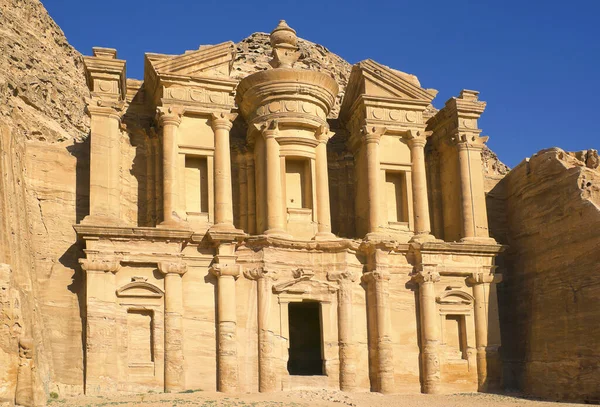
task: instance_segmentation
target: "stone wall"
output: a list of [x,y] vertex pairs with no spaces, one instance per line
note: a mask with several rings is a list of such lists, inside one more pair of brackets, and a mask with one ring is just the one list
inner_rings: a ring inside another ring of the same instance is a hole
[[549,399],[596,402],[600,400],[600,308],[597,301],[600,296],[600,252],[598,233],[600,226],[600,175],[597,152],[593,150],[576,153],[567,153],[557,148],[542,151],[520,164],[491,190],[492,199],[506,206],[505,218],[499,211],[492,225],[497,239],[509,245],[503,268],[504,283],[499,286],[500,311],[506,387],[521,389],[528,394]]

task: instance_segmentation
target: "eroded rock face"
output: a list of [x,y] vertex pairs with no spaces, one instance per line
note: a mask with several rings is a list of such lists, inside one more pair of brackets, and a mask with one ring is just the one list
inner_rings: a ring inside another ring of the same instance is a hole
[[499,289],[506,385],[519,388],[530,394],[550,399],[597,402],[600,398],[600,309],[597,304],[600,293],[600,256],[598,232],[600,228],[600,174],[596,149],[571,154],[556,148],[541,151],[516,167],[491,191],[506,200],[506,229],[500,233],[501,242],[509,245],[503,269],[504,282]]

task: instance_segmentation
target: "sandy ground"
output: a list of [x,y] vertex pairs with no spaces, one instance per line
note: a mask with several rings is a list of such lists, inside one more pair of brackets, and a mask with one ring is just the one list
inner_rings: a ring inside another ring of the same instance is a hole
[[88,397],[58,398],[49,400],[49,406],[54,407],[62,406],[69,407],[139,406],[171,407],[176,406],[223,407],[343,407],[349,406],[360,407],[501,407],[509,406],[554,407],[582,406],[581,404],[561,403],[538,401],[512,396],[473,393],[465,394],[441,395],[394,395],[386,396],[376,393],[347,393],[332,391],[321,391],[307,390],[265,394],[243,394],[232,396],[220,393],[199,391],[191,393],[165,394],[143,394],[109,397]]

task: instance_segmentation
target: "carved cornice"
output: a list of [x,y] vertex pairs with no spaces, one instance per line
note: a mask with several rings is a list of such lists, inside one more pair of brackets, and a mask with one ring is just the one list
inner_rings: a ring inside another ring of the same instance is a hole
[[106,272],[117,273],[120,269],[120,259],[100,260],[102,259],[82,259],[84,258],[78,260],[83,270],[87,272]]
[[166,275],[171,274],[184,275],[187,271],[187,264],[182,261],[165,261],[157,263],[158,269],[162,274]]

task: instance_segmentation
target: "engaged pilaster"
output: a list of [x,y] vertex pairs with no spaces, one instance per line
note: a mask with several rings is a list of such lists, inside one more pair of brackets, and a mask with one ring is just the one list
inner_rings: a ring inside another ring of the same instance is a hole
[[411,152],[412,172],[412,182],[414,221],[414,231],[415,235],[412,240],[429,240],[434,239],[431,233],[429,206],[427,186],[424,147],[427,141],[427,137],[433,132],[411,131],[408,136],[408,144]]
[[86,341],[85,345],[86,357],[85,373],[86,377],[85,386],[85,394],[91,395],[116,392],[118,388],[118,351],[116,347],[117,339],[116,304],[115,299],[116,281],[115,274],[120,270],[120,263],[119,259],[102,260],[80,259],[79,263],[86,274],[86,306],[88,311],[86,321]]
[[121,219],[120,206],[120,142],[121,132],[120,128],[122,111],[125,103],[125,61],[116,59],[116,50],[112,49],[94,47],[93,51],[94,57],[84,57],[84,65],[88,87],[91,92],[91,97],[87,101],[86,111],[90,116],[90,200],[89,215],[81,222],[85,224],[120,225],[124,223]]
[[330,272],[327,276],[330,281],[337,281],[339,285],[338,296],[338,338],[339,346],[340,374],[340,390],[345,391],[354,391],[357,385],[356,380],[357,367],[356,362],[356,349],[353,334],[352,295],[352,284],[356,280],[356,276],[350,271],[345,271],[341,272]]
[[435,284],[440,280],[440,276],[436,269],[436,265],[422,265],[420,271],[413,275],[413,279],[419,286],[419,306],[421,326],[421,361],[423,369],[422,386],[422,393],[435,394],[440,392],[440,384],[441,378],[439,354],[440,338],[440,333],[439,320],[436,303]]
[[277,278],[276,274],[263,268],[258,268],[243,272],[245,277],[257,281],[257,288],[258,340],[259,358],[258,356],[259,368],[259,392],[272,392],[277,390],[277,386],[276,365],[274,361],[275,355],[274,350],[275,346],[273,334],[269,327],[269,323],[271,307],[271,301],[272,281]]
[[329,129],[323,126],[316,132],[316,137],[319,142],[316,148],[316,177],[317,199],[317,211],[318,231],[315,237],[316,240],[323,240],[335,238],[335,235],[331,231],[331,219],[329,193],[327,154],[327,142],[330,137]]
[[478,391],[482,392],[499,390],[501,386],[501,378],[502,374],[501,361],[499,353],[500,343],[500,334],[496,290],[495,284],[501,282],[501,275],[494,275],[492,266],[491,271],[484,271],[473,273],[467,280],[467,284],[472,286],[475,303],[474,313],[475,319],[475,330],[477,353]]
[[161,225],[169,227],[174,227],[181,226],[183,221],[176,211],[177,204],[179,201],[179,177],[177,165],[178,153],[177,130],[181,122],[183,112],[183,108],[179,107],[158,107],[157,112],[158,121],[162,129],[162,157],[163,179],[163,221]]
[[164,363],[165,368],[164,377],[164,388],[165,392],[175,392],[185,390],[185,379],[183,366],[184,362],[183,343],[183,328],[182,324],[183,312],[183,307],[182,276],[187,272],[187,265],[181,261],[167,261],[158,263],[158,269],[164,275],[165,281],[165,304]]
[[227,393],[237,392],[238,387],[237,335],[236,296],[235,282],[239,276],[239,267],[236,263],[235,243],[223,243],[218,246],[215,262],[210,269],[211,273],[217,277],[218,347],[218,390]]

